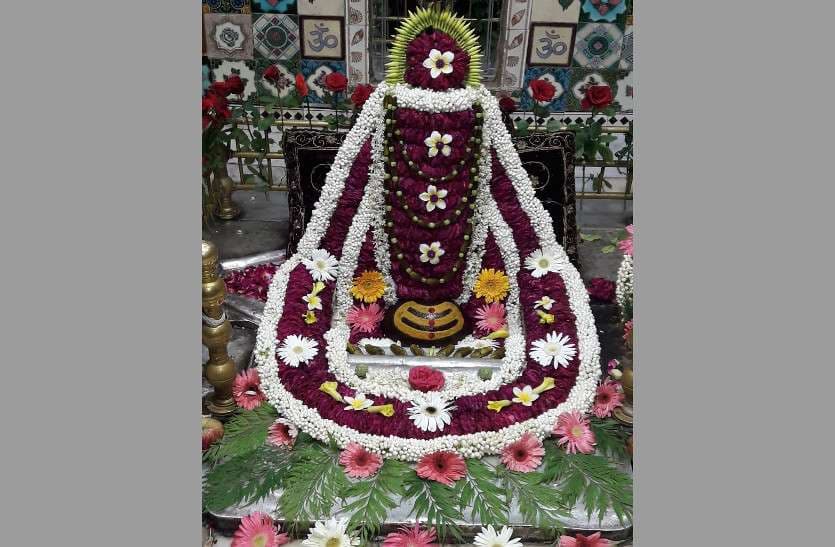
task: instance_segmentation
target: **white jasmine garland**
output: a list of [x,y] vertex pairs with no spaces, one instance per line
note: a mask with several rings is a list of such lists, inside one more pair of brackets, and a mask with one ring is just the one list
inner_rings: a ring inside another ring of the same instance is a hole
[[633,257],[630,255],[625,255],[618,269],[616,280],[616,300],[622,315],[625,307],[633,302],[634,298],[633,293]]
[[456,344],[455,349],[466,347],[476,350],[487,347],[492,348],[497,348],[499,343],[495,340],[484,338],[477,338],[471,335],[469,335]]

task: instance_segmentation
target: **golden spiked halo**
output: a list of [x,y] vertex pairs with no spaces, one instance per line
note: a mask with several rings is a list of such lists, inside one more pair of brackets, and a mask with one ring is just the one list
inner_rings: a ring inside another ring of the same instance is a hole
[[467,22],[447,9],[441,8],[437,4],[433,4],[428,8],[419,8],[415,11],[408,14],[394,34],[392,46],[389,53],[389,60],[386,65],[386,82],[393,85],[404,81],[406,65],[406,51],[409,43],[427,28],[433,28],[451,36],[460,48],[467,52],[470,58],[469,63],[469,69],[466,81],[467,86],[476,86],[480,85],[481,59],[481,52],[477,37]]

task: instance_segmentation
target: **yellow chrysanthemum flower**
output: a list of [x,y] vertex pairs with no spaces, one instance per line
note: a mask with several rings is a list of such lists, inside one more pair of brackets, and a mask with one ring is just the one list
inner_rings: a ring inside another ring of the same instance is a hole
[[495,301],[499,301],[503,299],[507,296],[509,288],[509,279],[505,273],[491,268],[492,269],[485,269],[481,271],[474,286],[475,295],[480,298],[483,297],[487,303],[491,303]]
[[374,270],[368,270],[353,279],[353,285],[350,290],[353,297],[368,303],[374,302],[384,295],[386,288],[386,284],[381,273]]

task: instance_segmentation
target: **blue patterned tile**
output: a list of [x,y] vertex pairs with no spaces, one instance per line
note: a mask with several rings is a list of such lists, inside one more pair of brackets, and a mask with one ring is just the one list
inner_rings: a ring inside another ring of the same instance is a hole
[[309,95],[311,103],[323,104],[327,104],[324,98],[326,90],[324,82],[324,78],[331,72],[340,72],[344,75],[346,72],[346,63],[339,61],[323,61],[304,59],[301,62],[301,71],[306,79],[310,91]]
[[251,13],[251,7],[250,0],[202,0],[202,8],[204,13],[233,13],[244,14]]
[[547,106],[551,111],[556,112],[564,111],[566,106],[566,100],[569,92],[570,74],[570,69],[538,67],[529,67],[525,72],[525,78],[520,103],[522,110],[531,111],[534,105],[529,86],[531,81],[538,79],[543,79],[547,80],[554,86],[556,90],[554,98]]
[[585,68],[598,69],[616,68],[620,61],[623,42],[623,33],[616,25],[607,23],[581,23],[578,28],[575,40],[573,58],[574,66]]
[[297,5],[296,0],[252,0],[252,7],[254,12],[261,13],[272,13],[295,14],[297,9]]
[[629,10],[628,0],[578,0],[581,2],[580,17],[580,22],[610,23],[615,24],[622,31],[625,27],[627,14]]

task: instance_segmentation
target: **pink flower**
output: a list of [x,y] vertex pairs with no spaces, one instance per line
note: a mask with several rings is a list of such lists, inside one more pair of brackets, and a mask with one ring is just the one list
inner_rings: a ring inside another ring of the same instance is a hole
[[577,411],[564,413],[559,416],[552,433],[559,436],[558,445],[565,445],[567,453],[574,453],[579,452],[588,454],[594,452],[595,438],[587,420]]
[[624,333],[623,338],[625,342],[629,342],[632,336],[633,326],[633,320],[631,319],[625,323],[624,326]]
[[559,547],[606,547],[613,544],[609,540],[601,538],[601,532],[597,532],[589,536],[585,536],[579,533],[573,538],[566,536],[561,536],[559,542]]
[[607,380],[598,386],[593,407],[593,413],[599,418],[605,418],[611,415],[615,408],[623,405],[624,394],[618,390],[618,383]]
[[347,314],[347,321],[353,331],[368,333],[372,333],[383,318],[384,314],[380,306],[376,302],[368,305],[360,304],[351,307]]
[[277,528],[269,516],[259,512],[255,512],[242,518],[241,522],[235,533],[230,547],[277,547],[290,541],[287,533],[277,533]]
[[250,368],[241,372],[235,377],[232,389],[233,397],[238,406],[248,410],[252,410],[260,405],[266,398],[260,388],[260,380],[256,369]]
[[612,359],[608,361],[607,366],[607,373],[609,373],[620,365],[619,360],[615,359]]
[[436,538],[436,533],[435,528],[421,531],[417,522],[412,529],[406,526],[401,527],[399,532],[390,532],[382,542],[382,547],[438,547],[433,542]]
[[418,366],[410,368],[408,377],[409,383],[412,388],[424,392],[441,390],[445,383],[445,378],[443,372],[428,366]]
[[633,252],[634,225],[631,224],[625,227],[625,229],[629,234],[627,238],[619,242],[618,243],[618,247],[625,255],[632,256]]
[[465,476],[466,472],[466,466],[463,458],[459,455],[453,452],[445,451],[440,451],[423,456],[417,463],[416,470],[419,477],[439,482],[448,486],[452,486],[457,480]]
[[542,442],[529,432],[525,432],[520,439],[505,446],[502,452],[501,459],[505,466],[512,471],[524,472],[525,473],[533,471],[541,464],[545,451]]
[[498,301],[488,305],[484,305],[475,312],[474,316],[478,321],[475,326],[488,333],[503,329],[506,325],[505,312],[505,308],[503,304]]
[[615,282],[603,278],[598,277],[590,280],[587,285],[587,289],[590,296],[595,300],[602,302],[611,302],[615,296]]
[[339,455],[339,463],[344,466],[346,475],[353,478],[365,478],[374,475],[382,465],[382,458],[378,455],[369,451],[357,443],[350,442],[346,447]]
[[298,429],[287,421],[279,418],[268,428],[268,441],[274,445],[281,447],[292,447],[294,444],[298,434]]

